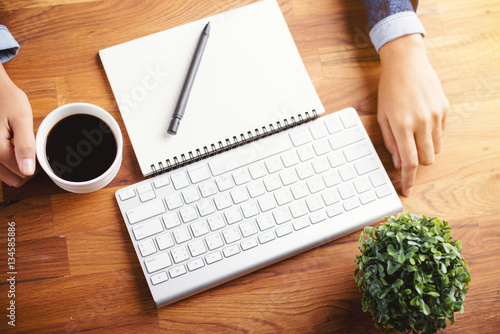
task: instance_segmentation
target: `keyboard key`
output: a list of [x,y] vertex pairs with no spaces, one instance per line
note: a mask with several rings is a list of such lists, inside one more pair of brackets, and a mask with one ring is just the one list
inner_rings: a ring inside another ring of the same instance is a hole
[[196,257],[206,252],[207,251],[205,246],[202,240],[196,240],[188,244],[188,247],[190,252],[193,257]]
[[216,214],[218,215],[210,216],[211,217],[207,218],[207,221],[212,231],[215,231],[225,226],[225,223],[221,215],[220,214]]
[[375,173],[369,175],[369,178],[373,186],[374,187],[378,187],[386,183],[386,177],[385,177],[383,172],[381,171],[379,171]]
[[200,194],[199,196],[197,189],[194,187],[192,187],[182,191],[182,195],[186,204],[189,204],[196,201],[200,199]]
[[309,190],[311,194],[312,194],[316,193],[325,189],[325,185],[321,176],[316,176],[313,178],[309,179],[306,183]]
[[323,221],[327,219],[327,215],[325,211],[319,211],[314,213],[309,217],[312,224],[315,224]]
[[136,189],[138,193],[139,194],[143,194],[148,192],[153,191],[152,185],[149,183],[141,183]]
[[178,190],[186,187],[189,185],[189,181],[185,173],[183,172],[178,172],[180,173],[173,174],[171,177],[171,179],[175,189]]
[[339,173],[343,181],[347,181],[352,179],[356,177],[357,176],[356,171],[352,165],[350,164],[346,165],[345,165],[338,168]]
[[283,153],[281,156],[282,161],[285,167],[289,167],[295,165],[299,163],[299,158],[296,152],[294,151],[290,151]]
[[371,189],[371,186],[369,181],[367,177],[362,177],[353,181],[355,187],[358,193],[362,193],[367,191]]
[[143,193],[139,195],[141,203],[142,202],[146,202],[155,198],[156,198],[155,192],[151,190],[151,191],[144,193]]
[[245,222],[240,224],[239,227],[242,234],[244,238],[246,238],[257,233],[258,231],[256,226],[254,222],[252,221],[247,221]]
[[196,221],[191,224],[191,230],[193,234],[194,237],[197,238],[208,233],[209,231],[208,224],[204,221]]
[[266,167],[268,172],[270,173],[274,173],[283,169],[284,167],[282,162],[279,156],[273,156],[275,157],[268,158],[265,162]]
[[192,221],[198,217],[196,210],[194,206],[183,206],[179,211],[181,217],[183,222],[186,223]]
[[278,237],[282,237],[289,234],[293,232],[291,225],[287,224],[289,225],[280,226],[280,227],[276,229],[276,234]]
[[350,112],[340,113],[340,118],[345,128],[350,128],[356,125],[357,125],[357,117],[352,113]]
[[258,245],[256,239],[254,238],[250,238],[252,239],[247,239],[242,241],[240,244],[242,250],[245,251],[255,247]]
[[309,144],[297,149],[297,153],[301,161],[303,161],[303,162],[314,158],[315,157],[315,153],[312,144]]
[[168,276],[166,272],[161,272],[161,273],[153,275],[150,278],[153,285],[156,285],[160,283],[164,282],[168,280]]
[[280,175],[271,175],[263,179],[264,185],[268,192],[271,192],[281,187],[281,180],[279,176]]
[[313,162],[312,160],[312,166],[316,174],[319,174],[329,170],[330,168],[327,157],[321,157],[317,159],[316,158]]
[[310,133],[306,127],[299,127],[290,132],[289,136],[292,141],[293,145],[297,147],[312,141],[312,137]]
[[217,190],[216,190],[214,182],[210,180],[199,185],[200,192],[202,196],[202,197],[206,198],[212,195],[216,194]]
[[182,206],[183,204],[182,200],[178,193],[175,193],[165,198],[165,201],[169,210],[173,210]]
[[298,218],[308,213],[308,210],[306,205],[304,201],[300,201],[300,202],[293,203],[289,208],[293,218]]
[[241,221],[243,218],[240,212],[238,207],[235,206],[230,208],[224,212],[224,215],[228,224],[230,225],[235,223]]
[[328,208],[327,208],[326,212],[328,216],[330,218],[338,215],[343,213],[343,209],[341,204],[337,204],[332,206]]
[[277,225],[282,224],[291,220],[292,219],[291,214],[288,208],[284,207],[286,208],[279,208],[273,211],[273,215]]
[[266,194],[258,199],[258,203],[260,208],[262,212],[265,212],[270,210],[276,207],[276,203],[273,196],[269,194]]
[[205,239],[209,250],[213,250],[223,246],[224,244],[222,238],[219,233],[215,233],[217,234],[212,234],[206,237]]
[[314,175],[314,171],[310,162],[305,164],[299,165],[296,167],[296,171],[298,176],[301,180],[305,179]]
[[289,189],[288,190],[287,188],[276,191],[274,194],[277,204],[280,206],[287,204],[293,201],[293,197]]
[[174,244],[173,238],[172,237],[170,233],[166,233],[156,237],[156,241],[160,250],[163,250],[173,246]]
[[329,206],[339,201],[340,201],[339,195],[338,195],[336,190],[332,188],[333,189],[329,189],[321,194],[322,198],[323,198],[324,202],[327,206]]
[[166,211],[162,201],[158,200],[159,201],[153,201],[135,208],[127,211],[127,216],[129,220],[130,224],[134,224],[140,221],[153,217],[162,213]]
[[161,222],[159,218],[156,218],[156,219],[148,221],[147,222],[138,224],[133,227],[132,230],[136,239],[137,240],[141,240],[145,238],[161,232],[163,231],[163,228]]
[[218,210],[222,210],[231,206],[232,204],[232,199],[231,199],[229,194],[227,193],[223,193],[214,197],[214,201],[216,206]]
[[250,197],[254,198],[264,194],[266,191],[262,182],[263,181],[258,180],[248,184],[247,187],[247,189],[250,195]]
[[240,253],[240,250],[237,244],[235,244],[223,249],[224,256],[227,258],[237,254]]
[[376,191],[377,196],[378,198],[382,198],[391,194],[391,188],[388,186],[383,186],[382,188],[378,188]]
[[273,231],[268,231],[258,236],[259,242],[262,244],[269,242],[273,240],[275,240],[275,236]]
[[199,213],[201,217],[202,217],[206,216],[215,212],[215,209],[212,201],[208,200],[205,200],[198,202],[196,205]]
[[314,151],[316,154],[316,155],[320,156],[325,154],[331,152],[331,148],[327,140],[325,139],[325,140],[316,141],[313,145]]
[[310,131],[312,135],[315,140],[322,138],[328,135],[327,129],[322,121],[314,121],[309,127],[309,131]]
[[165,176],[158,178],[155,179],[154,184],[155,188],[159,189],[169,184],[170,184],[169,178]]
[[153,240],[151,239],[149,239],[145,241],[138,244],[138,247],[140,251],[142,256],[145,257],[152,254],[156,253],[156,247]]
[[341,184],[338,188],[338,191],[342,199],[347,199],[357,194],[356,193],[356,192],[352,183],[343,183],[345,184]]
[[267,175],[267,171],[265,166],[263,162],[259,162],[255,164],[254,164],[249,167],[249,171],[251,176],[254,180],[264,176]]
[[329,161],[332,168],[334,168],[342,165],[346,162],[345,161],[343,154],[340,151],[336,151],[327,155],[327,157]]
[[158,271],[158,270],[166,268],[172,265],[168,252],[164,253],[162,253],[153,257],[148,258],[144,260],[145,265],[148,272],[151,273]]
[[185,246],[180,246],[171,250],[171,254],[174,262],[177,263],[179,263],[188,259],[189,259],[189,255]]
[[240,168],[232,173],[233,178],[236,185],[240,185],[249,182],[251,179],[251,177],[247,169],[245,168]]
[[330,134],[334,134],[335,133],[343,130],[343,126],[340,121],[340,120],[337,115],[334,115],[325,120],[325,123],[324,123],[327,129]]
[[221,192],[229,189],[233,187],[233,184],[230,177],[227,175],[222,175],[216,179],[216,183],[218,188]]
[[256,221],[261,231],[264,231],[269,229],[275,226],[275,224],[273,216],[271,214],[267,214],[257,218]]
[[296,172],[292,169],[288,169],[280,173],[280,178],[282,182],[283,185],[286,186],[294,183],[298,180]]
[[290,187],[290,189],[292,192],[293,197],[297,200],[306,196],[309,195],[309,191],[307,185],[303,183],[298,183],[300,184],[295,184]]
[[246,188],[237,188],[232,190],[231,190],[230,194],[234,203],[237,204],[241,203],[247,200],[248,199],[248,195],[245,189]]
[[354,145],[352,148],[346,149],[344,151],[344,155],[347,161],[350,162],[369,155],[371,154],[371,149],[368,143],[364,140],[363,141],[359,143]]
[[236,226],[234,226],[227,229],[222,232],[225,242],[228,244],[232,243],[241,239],[241,237]]
[[348,211],[352,210],[360,205],[359,201],[355,198],[350,199],[343,202],[343,206],[346,211]]
[[341,182],[341,180],[337,171],[335,170],[330,170],[322,175],[323,179],[325,183],[326,187],[331,187],[337,185]]
[[255,201],[251,201],[249,202],[244,203],[241,205],[241,209],[244,217],[247,218],[253,217],[259,213],[259,210],[257,205]]
[[379,165],[377,159],[373,156],[369,156],[362,159],[355,162],[354,161],[354,166],[356,170],[359,175],[363,175],[372,171],[379,168]]
[[133,188],[130,188],[120,191],[119,196],[122,201],[124,201],[131,198],[135,197],[135,192]]
[[323,201],[320,195],[315,195],[308,197],[306,200],[306,204],[310,212],[313,212],[318,210],[324,207]]
[[363,133],[361,129],[356,127],[351,129],[345,130],[336,134],[333,134],[329,139],[330,144],[335,150],[349,145],[359,141],[364,138]]
[[365,193],[361,195],[360,195],[359,199],[360,201],[363,205],[371,202],[376,200],[375,194],[372,192],[367,192],[369,193]]
[[163,216],[162,217],[164,223],[166,228],[169,229],[173,228],[177,226],[181,225],[181,223],[177,214],[175,213],[170,213]]
[[306,219],[303,219],[293,222],[293,226],[296,231],[307,227],[310,226],[309,220],[305,218]]
[[188,266],[189,271],[193,271],[201,268],[204,267],[204,263],[201,257],[197,259],[193,260],[187,263],[187,268]]
[[183,266],[185,265],[182,265],[169,269],[169,273],[171,278],[175,278],[184,274],[187,272],[185,267]]
[[187,227],[188,226],[183,226],[173,231],[173,235],[176,242],[178,244],[191,240],[191,236]]
[[206,180],[211,177],[211,175],[206,165],[202,164],[200,164],[196,166],[188,169],[188,174],[193,184]]
[[206,264],[211,264],[219,261],[222,260],[222,256],[220,252],[215,252],[210,254],[209,254],[205,256],[205,261],[208,263]]

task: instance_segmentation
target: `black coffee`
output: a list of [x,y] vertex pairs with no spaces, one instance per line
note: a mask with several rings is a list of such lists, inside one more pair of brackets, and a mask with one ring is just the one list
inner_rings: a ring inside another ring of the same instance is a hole
[[91,180],[103,174],[113,163],[116,157],[117,151],[117,145],[116,140],[109,126],[102,120],[94,116],[86,114],[76,114],[64,118],[54,125],[47,136],[46,147],[46,155],[50,166],[56,175],[65,180],[76,182],[81,182]]

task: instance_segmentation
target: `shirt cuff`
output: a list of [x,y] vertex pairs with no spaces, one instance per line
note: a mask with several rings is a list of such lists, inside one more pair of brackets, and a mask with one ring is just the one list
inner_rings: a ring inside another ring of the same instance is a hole
[[390,15],[377,23],[370,31],[369,36],[377,52],[385,44],[399,37],[411,34],[418,33],[422,34],[424,37],[426,34],[425,30],[415,12],[411,11],[406,11]]
[[14,57],[17,53],[19,49],[19,45],[5,26],[0,25],[0,60],[2,64],[8,61]]

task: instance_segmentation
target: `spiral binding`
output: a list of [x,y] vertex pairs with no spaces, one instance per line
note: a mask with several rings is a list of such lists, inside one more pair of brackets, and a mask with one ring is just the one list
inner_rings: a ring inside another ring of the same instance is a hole
[[294,116],[290,117],[290,121],[284,119],[282,125],[280,121],[276,121],[276,126],[271,124],[261,127],[261,133],[257,127],[252,134],[252,131],[248,131],[246,136],[241,132],[239,140],[237,136],[233,136],[232,139],[227,138],[223,141],[218,141],[217,144],[212,143],[208,149],[207,145],[203,147],[203,153],[201,149],[196,149],[194,154],[191,150],[187,154],[181,154],[180,157],[173,157],[172,162],[167,158],[164,163],[161,161],[157,163],[157,166],[151,164],[152,175],[155,176],[187,165],[196,161],[202,160],[221,153],[246,144],[275,134],[289,129],[316,119],[318,117],[317,112],[313,109],[310,113],[305,111],[304,116],[297,114],[297,121]]

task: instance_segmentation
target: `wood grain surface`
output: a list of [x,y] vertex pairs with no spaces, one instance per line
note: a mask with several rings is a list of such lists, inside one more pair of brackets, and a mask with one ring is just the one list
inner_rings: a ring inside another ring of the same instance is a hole
[[[33,111],[35,133],[43,118],[56,107],[73,102],[87,102],[101,106],[114,116],[125,135],[123,164],[116,178],[106,188],[90,194],[71,194],[59,189],[42,171],[18,190],[1,183],[0,200],[0,333],[196,333],[211,332],[234,333],[384,333],[375,328],[370,315],[361,311],[361,296],[353,279],[359,231],[315,249],[158,310],[151,297],[114,198],[116,189],[143,179],[98,54],[101,49],[247,4],[253,1],[205,0],[127,0],[0,0],[0,24],[6,25],[21,45],[20,53],[4,66],[11,78],[29,97]],[[422,0],[419,5],[419,16],[427,31],[425,42],[430,60],[438,74],[451,105],[442,151],[433,165],[419,168],[413,193],[410,198],[401,197],[405,210],[449,220],[454,237],[463,241],[462,255],[468,260],[472,278],[463,314],[457,314],[455,325],[444,329],[443,333],[496,333],[500,327],[500,111],[500,1]],[[356,108],[395,186],[399,187],[400,175],[392,166],[376,121],[377,89],[380,70],[379,58],[369,41],[366,14],[360,0],[279,0],[280,6],[311,78],[327,111],[332,112],[350,106]],[[16,327],[8,326],[7,222],[16,222]]]

